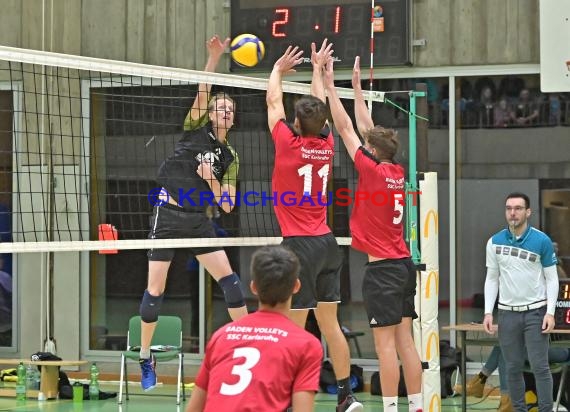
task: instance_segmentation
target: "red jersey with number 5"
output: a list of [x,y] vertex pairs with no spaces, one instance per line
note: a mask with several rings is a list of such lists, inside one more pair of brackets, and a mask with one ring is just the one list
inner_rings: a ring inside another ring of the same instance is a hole
[[332,174],[332,163],[334,152],[334,139],[327,126],[321,136],[300,137],[284,120],[279,120],[272,131],[272,136],[275,146],[275,163],[272,179],[273,202],[276,215],[283,236],[319,236],[332,232],[326,223],[327,205],[330,200],[327,195],[327,185],[328,179]]
[[295,324],[284,315],[279,313],[261,310],[223,326],[215,332],[208,344],[205,357],[196,380],[196,385],[207,392],[207,399],[204,411],[218,412],[227,411],[285,411],[290,406],[293,392],[318,391],[323,351],[320,342],[312,335]]
[[404,203],[405,205],[404,188],[405,181],[403,166],[396,164],[378,162],[364,147],[360,147],[355,154],[354,161],[358,176],[357,192],[361,193],[360,200],[355,200],[350,221],[350,226],[352,238],[352,247],[374,257],[394,259],[409,257],[410,253],[404,240],[403,233]]

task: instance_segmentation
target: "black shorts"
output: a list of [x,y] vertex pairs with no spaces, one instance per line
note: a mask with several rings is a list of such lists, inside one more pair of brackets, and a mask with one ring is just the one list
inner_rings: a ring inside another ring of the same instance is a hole
[[370,327],[380,327],[400,324],[403,317],[418,318],[414,306],[414,298],[416,291],[416,268],[410,257],[401,259],[389,259],[367,263],[362,285],[363,299]]
[[[187,212],[177,206],[166,204],[162,206],[155,206],[150,221],[150,228],[149,239],[167,239],[190,238],[216,238],[215,229],[210,219],[203,213]],[[175,253],[175,249],[161,248],[150,249],[147,253],[149,261],[172,261]],[[213,247],[195,248],[186,248],[196,256],[208,253],[224,249],[221,247]]]
[[293,295],[292,304],[292,309],[308,309],[315,308],[318,302],[340,302],[340,269],[342,265],[342,255],[333,233],[320,236],[309,236],[287,237],[283,239],[282,245],[287,246],[297,255],[301,265],[300,275],[301,287],[298,293]]

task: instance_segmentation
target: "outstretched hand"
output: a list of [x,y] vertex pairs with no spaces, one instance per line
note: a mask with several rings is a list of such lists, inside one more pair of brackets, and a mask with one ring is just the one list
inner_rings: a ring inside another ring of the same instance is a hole
[[356,55],[352,76],[352,85],[353,89],[360,89],[361,87],[361,80],[360,61],[360,57]]
[[303,52],[298,46],[293,47],[289,46],[283,55],[276,61],[274,65],[274,69],[277,69],[280,73],[285,74],[296,72],[295,71],[294,67],[298,65],[303,62],[302,56]]
[[323,73],[323,80],[325,88],[334,88],[334,73],[333,68],[334,64],[334,60],[332,56],[329,56],[326,60]]
[[208,51],[208,55],[212,58],[219,59],[224,52],[224,50],[228,47],[230,43],[230,39],[229,37],[222,41],[218,35],[214,35],[213,37],[209,39],[206,43],[206,47]]
[[314,68],[323,68],[326,63],[328,58],[331,57],[334,51],[332,48],[333,43],[327,43],[326,37],[323,42],[319,51],[317,53],[315,42],[311,43],[311,62]]

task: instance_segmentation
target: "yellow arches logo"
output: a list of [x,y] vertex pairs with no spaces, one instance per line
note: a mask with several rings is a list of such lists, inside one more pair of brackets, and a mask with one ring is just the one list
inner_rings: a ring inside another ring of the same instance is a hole
[[[432,352],[438,357],[439,357],[439,337],[437,332],[433,331],[428,335],[427,340],[426,350],[426,354],[425,358],[427,362],[433,359]],[[433,344],[433,349],[432,347]]]
[[441,411],[441,400],[440,396],[437,393],[432,396],[432,397],[429,404],[429,408],[428,410],[429,412],[433,412],[435,407],[436,409],[437,407],[437,411]]
[[431,294],[430,292],[432,289],[430,285],[433,283],[434,288],[435,286],[435,291],[434,296],[436,297],[438,296],[439,288],[439,278],[438,271],[430,271],[428,275],[427,274],[425,293],[425,299],[429,299]]
[[438,224],[439,226],[438,219],[438,214],[434,209],[430,209],[427,213],[424,222],[424,232],[423,234],[424,238],[427,238],[429,234],[430,224],[430,218],[433,218],[434,230],[434,232],[437,236],[438,232]]

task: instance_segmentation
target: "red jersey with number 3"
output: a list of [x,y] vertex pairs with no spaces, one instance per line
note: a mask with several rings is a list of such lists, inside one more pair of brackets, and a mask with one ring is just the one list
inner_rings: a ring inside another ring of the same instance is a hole
[[364,147],[360,147],[355,154],[354,161],[358,176],[357,192],[362,194],[360,200],[355,200],[350,221],[350,226],[352,238],[352,247],[374,257],[394,259],[409,257],[410,253],[404,240],[403,233],[404,203],[405,205],[404,188],[405,180],[403,166],[396,164],[378,162]]
[[319,136],[300,137],[284,120],[279,120],[272,131],[272,136],[275,146],[275,164],[272,179],[273,202],[276,215],[283,236],[319,236],[332,232],[326,223],[327,205],[327,185],[328,179],[332,174],[332,163],[334,152],[334,139],[327,126],[323,130],[323,134]]
[[215,332],[207,346],[205,357],[196,380],[196,385],[207,392],[207,399],[204,411],[220,412],[225,411],[284,411],[290,406],[293,393],[305,391],[318,391],[323,351],[320,342],[312,335],[295,324],[284,315],[279,313],[261,310],[223,326]]

